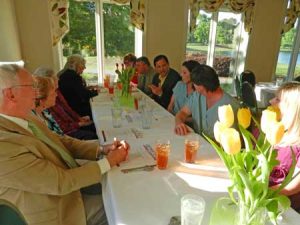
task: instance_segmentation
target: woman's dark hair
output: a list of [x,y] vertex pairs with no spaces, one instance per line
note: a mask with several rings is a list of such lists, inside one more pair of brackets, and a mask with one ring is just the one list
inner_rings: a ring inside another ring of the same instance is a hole
[[154,60],[154,66],[156,66],[156,62],[162,59],[163,59],[169,64],[168,58],[164,55],[159,55],[155,57]]
[[184,62],[183,61],[182,66],[183,66],[187,68],[190,73],[191,73],[196,66],[200,65],[199,62],[198,62],[194,60],[188,60]]
[[247,82],[251,84],[253,88],[255,86],[256,82],[255,74],[250,70],[245,70],[245,71],[241,73],[240,77],[241,85],[243,82]]
[[199,85],[201,85],[205,87],[207,91],[214,92],[212,91],[218,90],[216,89],[220,87],[220,84],[218,76],[216,72],[212,67],[205,65],[199,64],[198,66],[194,68],[191,74],[191,80],[194,84]]

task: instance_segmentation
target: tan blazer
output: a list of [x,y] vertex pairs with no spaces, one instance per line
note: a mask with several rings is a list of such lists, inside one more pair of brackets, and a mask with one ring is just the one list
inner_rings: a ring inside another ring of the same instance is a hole
[[[31,225],[86,225],[86,220],[83,202],[79,189],[101,181],[101,172],[99,167],[96,162],[91,162],[75,169],[69,169],[57,153],[35,137],[28,131],[14,123],[1,116],[0,117],[0,198],[8,200],[18,207],[28,223]],[[61,137],[52,132],[41,122],[33,118],[30,118],[54,141],[72,154],[74,158],[95,160],[97,144],[95,141],[82,141],[71,138],[67,136]]]

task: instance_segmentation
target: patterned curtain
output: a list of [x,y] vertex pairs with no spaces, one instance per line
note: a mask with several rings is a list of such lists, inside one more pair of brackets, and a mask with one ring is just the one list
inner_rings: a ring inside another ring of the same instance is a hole
[[194,30],[196,26],[196,20],[199,14],[199,10],[202,9],[208,12],[214,12],[219,11],[220,7],[225,8],[227,8],[236,13],[244,13],[244,23],[245,29],[247,32],[251,32],[253,19],[253,14],[254,10],[255,0],[190,0],[190,31]]
[[282,33],[288,32],[291,28],[293,28],[297,19],[300,15],[300,1],[298,0],[290,0],[289,3],[289,7],[287,9],[286,15],[283,28]]
[[130,3],[131,12],[130,15],[131,19],[131,23],[137,28],[143,31],[144,29],[144,19],[145,5],[144,0],[111,0],[111,2],[112,2],[120,4],[125,4]]
[[52,45],[55,46],[58,42],[69,30],[68,8],[68,0],[48,0],[49,2],[49,8],[51,25]]

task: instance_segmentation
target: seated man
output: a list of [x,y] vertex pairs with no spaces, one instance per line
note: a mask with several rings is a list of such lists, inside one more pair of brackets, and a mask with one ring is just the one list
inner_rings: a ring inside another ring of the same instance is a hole
[[137,87],[146,94],[149,95],[151,94],[151,90],[148,86],[152,83],[152,80],[155,74],[155,71],[151,65],[147,57],[143,56],[141,57],[140,57],[136,60],[136,64],[135,67],[138,74],[138,83]]
[[168,58],[164,55],[159,55],[154,58],[154,64],[157,74],[155,74],[153,78],[152,83],[149,87],[151,90],[152,94],[152,98],[158,103],[166,109],[167,109],[173,93],[173,89],[178,81],[182,79],[181,78],[178,72],[173,69],[169,67],[169,63]]
[[[112,145],[101,146],[95,141],[82,141],[65,136],[60,136],[50,131],[44,123],[28,115],[34,107],[35,91],[32,76],[25,70],[16,65],[1,65],[0,70],[0,160],[0,198],[5,199],[17,206],[29,224],[53,225],[64,224],[80,225],[91,224],[107,224],[101,196],[99,194],[87,199],[80,189],[101,182],[102,176],[112,167],[125,160],[129,147],[127,143],[115,141]],[[73,158],[95,160],[79,166]],[[106,157],[98,161],[98,155],[106,153]]]
[[[201,134],[203,133],[209,137],[214,138],[213,131],[214,125],[218,118],[218,107],[224,105],[231,105],[235,114],[239,107],[239,103],[235,99],[225,92],[224,92],[220,86],[219,78],[214,69],[206,65],[198,65],[192,72],[191,79],[196,90],[188,100],[185,106],[176,114],[175,121],[175,133],[179,135],[185,135],[189,132],[188,128],[184,122],[191,114],[193,119],[195,132]],[[235,120],[235,127],[237,123]]]

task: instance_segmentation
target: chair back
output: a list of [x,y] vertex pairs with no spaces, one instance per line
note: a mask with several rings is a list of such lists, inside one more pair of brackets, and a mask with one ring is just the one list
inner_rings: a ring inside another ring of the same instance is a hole
[[255,87],[256,82],[256,78],[254,73],[253,72],[249,70],[245,70],[245,71],[241,73],[240,78],[240,83],[242,84],[243,82],[247,82],[253,86],[251,87]]
[[0,224],[14,225],[27,225],[27,221],[26,223],[24,216],[21,213],[14,205],[7,201],[3,199],[0,199]]
[[256,117],[258,114],[258,110],[256,96],[254,91],[254,87],[248,82],[244,82],[242,83],[241,92],[242,100],[243,104],[249,107],[253,113],[255,113]]

